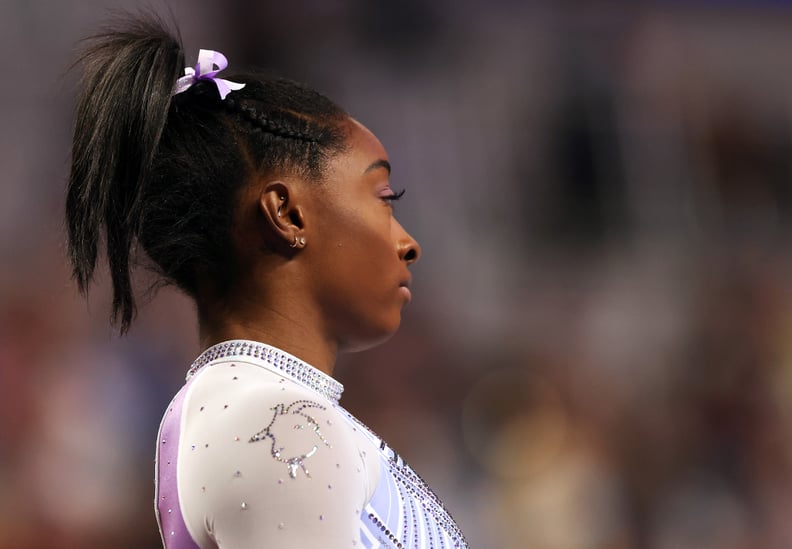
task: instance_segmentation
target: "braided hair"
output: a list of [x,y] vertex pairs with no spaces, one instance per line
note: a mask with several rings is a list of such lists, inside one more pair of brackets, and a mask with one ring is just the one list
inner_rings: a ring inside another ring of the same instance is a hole
[[77,63],[83,70],[72,148],[71,168],[65,208],[69,256],[80,292],[86,294],[95,273],[103,240],[111,275],[113,294],[111,322],[123,335],[128,329],[137,311],[130,278],[136,250],[142,249],[163,282],[173,284],[195,298],[200,280],[209,279],[226,289],[236,268],[231,245],[232,220],[239,190],[256,176],[277,173],[293,174],[309,180],[321,180],[328,160],[347,146],[342,126],[348,115],[330,100],[304,85],[258,72],[238,73],[227,77],[246,86],[221,100],[213,81],[199,81],[183,93],[171,95],[186,62],[180,40],[157,16],[147,15],[127,16],[88,40]]

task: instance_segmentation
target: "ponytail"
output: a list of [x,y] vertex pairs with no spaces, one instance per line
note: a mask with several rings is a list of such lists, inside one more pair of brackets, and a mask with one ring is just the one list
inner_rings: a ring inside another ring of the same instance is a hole
[[66,203],[66,220],[69,240],[68,249],[74,276],[82,293],[86,294],[96,269],[102,226],[113,287],[112,323],[123,333],[127,331],[136,311],[131,282],[130,255],[142,223],[142,196],[150,182],[152,166],[168,116],[174,85],[185,63],[180,39],[170,33],[155,15],[126,20],[88,39],[87,46],[76,63],[84,70],[73,139],[71,168]]

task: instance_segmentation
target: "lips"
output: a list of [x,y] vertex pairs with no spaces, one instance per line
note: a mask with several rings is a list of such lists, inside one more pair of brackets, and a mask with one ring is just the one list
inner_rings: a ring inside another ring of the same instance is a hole
[[399,291],[405,296],[408,302],[410,302],[412,297],[409,287],[412,278],[408,278],[400,283],[399,287]]

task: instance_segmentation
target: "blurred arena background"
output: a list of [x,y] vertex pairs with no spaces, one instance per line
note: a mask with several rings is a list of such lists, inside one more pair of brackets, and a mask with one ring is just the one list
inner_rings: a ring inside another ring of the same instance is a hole
[[[346,386],[343,404],[391,442],[438,492],[476,549],[783,549],[792,547],[792,104],[792,3],[764,1],[544,2],[449,0],[381,3],[358,0],[268,2],[261,0],[170,0],[192,65],[200,47],[224,51],[233,67],[263,65],[320,88],[373,130],[391,153],[394,186],[408,190],[396,213],[423,245],[424,257],[415,267],[414,301],[405,312],[402,330],[388,344],[368,352],[342,357],[335,373]],[[187,300],[167,288],[144,307],[128,338],[117,339],[108,327],[109,293],[105,275],[86,302],[77,295],[66,265],[62,213],[76,78],[67,71],[79,38],[93,31],[111,8],[135,8],[144,2],[103,0],[0,0],[0,110],[0,548],[159,548],[152,501],[154,444],[159,418],[198,350],[194,314]]]

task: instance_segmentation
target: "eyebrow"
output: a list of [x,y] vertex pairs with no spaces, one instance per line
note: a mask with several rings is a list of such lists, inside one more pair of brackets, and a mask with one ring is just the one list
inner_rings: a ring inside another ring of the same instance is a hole
[[387,170],[390,175],[391,171],[391,164],[387,160],[383,159],[379,159],[374,162],[370,165],[364,170],[364,174],[370,172],[379,168],[383,168]]

